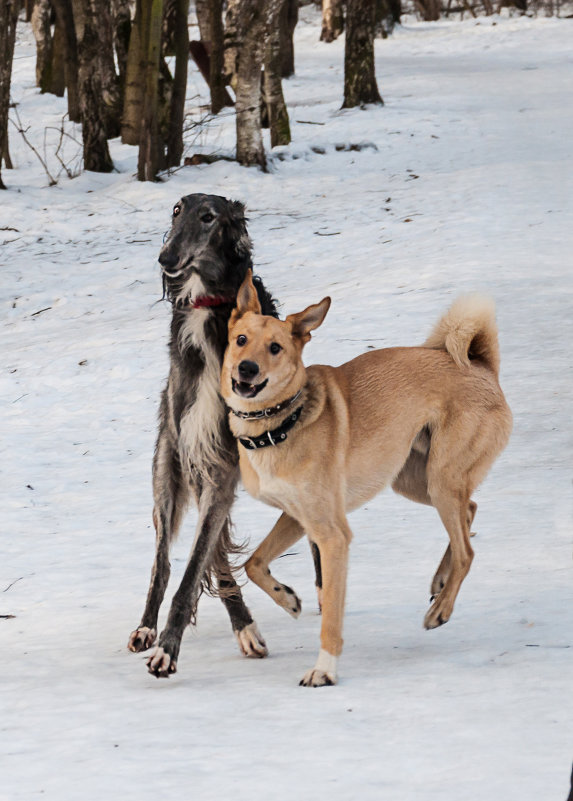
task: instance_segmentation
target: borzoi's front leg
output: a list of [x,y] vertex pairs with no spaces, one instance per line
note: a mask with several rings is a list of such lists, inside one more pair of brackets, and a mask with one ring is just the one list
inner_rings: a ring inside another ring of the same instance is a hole
[[314,527],[309,528],[311,539],[319,549],[323,580],[322,601],[321,649],[315,666],[305,674],[299,684],[314,687],[337,684],[337,662],[343,646],[342,632],[346,587],[348,552],[352,534],[346,520],[337,525]]
[[235,476],[231,470],[231,474],[214,476],[213,484],[205,482],[198,501],[198,520],[195,539],[183,578],[179,587],[173,598],[166,626],[160,636],[158,644],[147,661],[148,671],[157,677],[167,677],[176,671],[181,641],[184,630],[193,617],[200,594],[203,576],[212,563],[222,530],[234,498]]
[[280,582],[271,575],[269,565],[273,560],[283,553],[303,536],[303,530],[299,523],[285,513],[283,513],[271,531],[254,552],[245,565],[245,569],[249,578],[262,589],[281,607],[296,618],[301,614],[301,601],[290,587]]

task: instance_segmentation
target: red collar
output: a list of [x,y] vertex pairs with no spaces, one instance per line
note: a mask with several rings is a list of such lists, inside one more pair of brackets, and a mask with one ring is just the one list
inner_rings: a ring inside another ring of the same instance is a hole
[[227,304],[235,304],[236,300],[235,296],[231,296],[217,295],[213,296],[201,295],[192,300],[191,308],[195,309],[219,306]]

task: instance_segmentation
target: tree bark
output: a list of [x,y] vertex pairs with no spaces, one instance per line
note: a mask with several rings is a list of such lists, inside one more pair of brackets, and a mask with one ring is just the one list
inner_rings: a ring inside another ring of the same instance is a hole
[[440,0],[415,0],[415,6],[424,21],[435,21],[439,19],[441,14],[441,4]]
[[341,108],[348,108],[370,104],[383,104],[377,85],[375,73],[374,50],[375,4],[374,0],[348,0],[347,9],[345,52],[344,102]]
[[267,109],[271,141],[271,147],[282,145],[288,145],[291,141],[291,137],[288,113],[283,95],[281,77],[281,55],[279,21],[281,8],[269,19],[265,45],[264,66],[264,93]]
[[2,179],[1,170],[3,160],[7,168],[12,168],[9,154],[8,143],[8,114],[10,102],[10,86],[17,22],[20,5],[19,0],[3,0],[0,4],[0,189],[6,189]]
[[189,55],[189,40],[187,22],[189,7],[189,0],[177,0],[175,19],[176,20],[174,45],[176,58],[169,115],[169,125],[167,137],[167,167],[175,167],[180,165],[183,152],[183,130],[185,111],[185,104]]
[[238,17],[242,0],[228,0],[225,17],[224,34],[224,63],[223,70],[225,83],[236,90],[237,62],[239,44]]
[[113,170],[113,163],[111,159],[107,142],[106,120],[105,111],[101,101],[104,90],[104,84],[100,57],[103,44],[99,34],[101,3],[96,0],[74,0],[74,17],[76,21],[79,62],[78,80],[82,129],[84,165],[85,169],[97,172],[109,172]]
[[222,0],[210,0],[211,10],[210,20],[211,28],[208,48],[209,56],[209,81],[211,101],[211,114],[217,114],[225,106],[232,105],[232,101],[225,87],[224,72],[224,48],[223,7]]
[[158,173],[165,165],[159,127],[159,70],[161,50],[161,41],[163,0],[146,0],[142,4],[143,9],[142,42],[142,50],[145,54],[145,87],[139,144],[138,171],[138,181],[155,181]]
[[64,71],[68,97],[68,115],[71,121],[80,122],[81,118],[78,81],[79,65],[78,61],[77,42],[73,12],[71,0],[52,0],[57,20],[57,25],[61,26],[64,55]]
[[125,89],[128,53],[131,30],[131,20],[129,0],[111,0],[111,9],[114,45],[118,66],[121,97],[122,97],[122,106]]
[[144,0],[136,0],[135,18],[132,26],[128,53],[121,132],[121,139],[124,144],[139,145],[145,88],[144,76],[145,68],[145,62],[143,55],[144,40],[143,35],[143,6]]
[[298,21],[298,0],[284,0],[280,13],[279,20],[280,42],[281,74],[282,78],[287,78],[294,74],[295,70],[294,47],[293,37],[295,28]]
[[31,27],[36,43],[36,63],[35,68],[36,86],[40,88],[41,93],[49,92],[52,78],[52,45],[51,22],[52,7],[49,0],[36,0],[33,7],[31,19]]
[[344,29],[344,20],[342,0],[322,0],[322,27],[320,40],[329,43],[335,40],[340,36]]
[[261,73],[263,58],[263,50],[266,25],[264,4],[257,0],[239,0],[236,7],[237,42],[236,65],[236,111],[237,161],[244,166],[259,166],[266,171],[266,162],[261,129]]

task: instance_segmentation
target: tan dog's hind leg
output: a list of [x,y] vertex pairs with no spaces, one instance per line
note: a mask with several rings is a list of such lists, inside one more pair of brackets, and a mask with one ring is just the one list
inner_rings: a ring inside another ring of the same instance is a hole
[[[448,545],[431,584],[431,602],[439,594],[445,585],[451,569],[451,547]],[[477,504],[470,499],[467,512],[467,518],[468,528],[471,528],[477,509]],[[470,537],[475,536],[470,530]]]
[[317,661],[314,667],[306,673],[300,682],[301,685],[314,687],[337,684],[337,660],[343,645],[342,633],[346,586],[348,555],[349,544],[352,538],[352,533],[345,520],[340,526],[309,527],[312,540],[319,548],[323,579],[322,606],[321,646]]
[[262,589],[281,607],[296,618],[301,614],[301,601],[293,590],[275,579],[270,572],[269,565],[273,560],[283,553],[303,536],[304,532],[299,523],[285,513],[283,513],[271,531],[258,547],[246,563],[244,567],[249,578]]

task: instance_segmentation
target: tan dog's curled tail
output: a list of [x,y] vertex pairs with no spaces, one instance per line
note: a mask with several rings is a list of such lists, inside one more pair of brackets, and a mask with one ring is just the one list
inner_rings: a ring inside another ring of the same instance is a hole
[[495,304],[492,298],[477,293],[458,298],[436,325],[423,346],[429,348],[447,350],[459,367],[468,367],[471,360],[480,360],[498,377],[500,361],[497,324],[495,318]]

